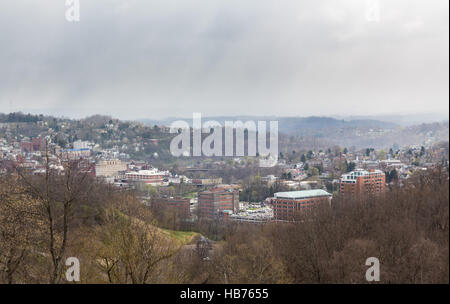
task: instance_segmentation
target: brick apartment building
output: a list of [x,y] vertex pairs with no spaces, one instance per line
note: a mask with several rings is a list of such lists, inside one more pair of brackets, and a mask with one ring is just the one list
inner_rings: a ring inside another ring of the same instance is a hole
[[24,141],[20,142],[20,148],[22,153],[30,153],[34,151],[33,148],[33,146],[32,142],[28,141]]
[[386,179],[384,171],[373,169],[367,170],[359,169],[342,175],[340,181],[339,186],[339,190],[340,194],[347,197],[358,198],[369,195],[378,195],[386,193],[385,192]]
[[305,190],[297,191],[279,192],[274,194],[275,197],[271,200],[272,202],[274,217],[275,220],[280,220],[289,221],[294,220],[295,216],[300,213],[310,209],[314,206],[321,203],[331,203],[332,195],[324,190],[318,189],[313,190]]
[[21,152],[26,153],[30,153],[36,151],[40,151],[44,149],[45,147],[45,139],[44,141],[43,137],[35,137],[37,138],[32,138],[31,141],[27,140],[22,141],[20,142],[20,146]]
[[152,198],[151,203],[152,208],[160,208],[169,210],[173,211],[181,218],[182,218],[186,219],[190,217],[190,199],[188,198],[174,197],[170,197],[166,198]]
[[199,192],[198,197],[198,205],[199,217],[214,218],[218,217],[226,211],[231,211],[235,213],[239,211],[239,191],[230,186],[224,185],[223,186],[219,186],[206,191]]

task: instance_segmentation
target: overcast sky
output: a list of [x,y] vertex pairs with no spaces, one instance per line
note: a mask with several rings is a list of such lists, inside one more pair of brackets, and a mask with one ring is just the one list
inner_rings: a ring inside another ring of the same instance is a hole
[[0,112],[18,111],[80,117],[95,114],[106,114],[126,119],[192,116],[192,112],[200,112],[204,115],[278,115],[297,116],[320,115],[364,115],[394,113],[448,112],[449,82],[449,14],[449,0],[379,0],[379,20],[376,16],[376,1],[354,0],[220,0],[80,0],[80,22],[66,22],[64,0],[0,0]]

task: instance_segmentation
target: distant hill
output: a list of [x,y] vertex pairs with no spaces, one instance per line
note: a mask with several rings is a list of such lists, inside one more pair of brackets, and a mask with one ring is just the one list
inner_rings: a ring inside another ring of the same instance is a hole
[[443,112],[444,113],[435,113],[413,114],[408,115],[402,114],[371,115],[369,116],[332,116],[337,119],[354,120],[368,120],[366,119],[390,122],[403,126],[411,126],[426,123],[444,122],[449,120],[449,115],[447,111],[447,113]]
[[[360,148],[388,148],[395,144],[400,146],[411,145],[420,145],[429,146],[436,143],[449,140],[449,121],[444,121],[407,125],[373,119],[369,117],[362,119],[339,119],[331,117],[288,117],[266,116],[218,116],[214,117],[202,117],[202,122],[209,120],[214,120],[224,125],[224,121],[266,121],[277,120],[279,124],[279,151],[289,151],[303,149],[322,149],[335,145]],[[183,120],[192,124],[192,118],[169,118],[161,120],[141,119],[138,123],[129,121],[122,121],[105,115],[95,115],[82,119],[75,120],[48,116],[19,113],[0,114],[0,128],[6,137],[6,131],[15,133],[10,136],[21,135],[31,137],[46,133],[49,129],[58,133],[58,140],[64,145],[77,139],[94,141],[107,148],[119,144],[123,145],[133,141],[142,141],[146,143],[145,149],[138,153],[134,149],[128,148],[127,152],[134,157],[145,157],[157,152],[162,161],[166,156],[170,158],[168,151],[169,143],[173,135],[167,133],[162,129],[152,127],[156,125],[162,125],[169,126],[174,120]],[[9,128],[8,124],[23,123],[20,127]],[[45,124],[37,124],[37,121],[45,121]],[[115,124],[115,128],[110,128],[111,123]],[[157,139],[157,144],[149,141]]]
[[430,146],[440,142],[449,141],[449,123],[447,122],[423,124],[405,127],[385,128],[357,127],[352,127],[342,128],[336,127],[324,129],[303,129],[294,135],[289,136],[282,134],[279,139],[280,148],[289,151],[308,148],[311,149],[323,149],[335,145],[346,147],[365,148],[370,147],[378,149],[384,149],[392,147],[394,145],[404,146],[417,145]]
[[[295,134],[302,130],[319,130],[333,128],[377,128],[388,129],[398,127],[398,125],[392,122],[386,122],[377,120],[369,119],[347,120],[328,117],[288,117],[266,116],[237,116],[233,117],[227,116],[218,116],[216,117],[202,117],[202,121],[213,120],[217,121],[223,125],[225,121],[235,121],[240,120],[245,122],[250,120],[257,121],[266,121],[277,120],[280,132],[288,134]],[[180,120],[184,120],[191,124],[193,118],[167,118],[162,120],[142,119],[138,120],[141,122],[150,125],[170,125],[173,121]]]
[[[238,120],[245,121],[251,120],[256,121],[261,120],[265,121],[276,120],[279,122],[279,130],[280,134],[279,138],[280,150],[292,150],[304,148],[320,149],[329,147],[333,145],[361,148],[371,147],[380,149],[392,147],[392,145],[397,144],[401,146],[406,145],[431,145],[438,142],[448,140],[449,134],[449,126],[448,121],[429,123],[422,123],[414,125],[404,124],[406,118],[397,117],[402,123],[397,124],[393,122],[367,118],[349,119],[340,119],[329,117],[287,117],[265,116],[245,116],[225,117],[202,117],[202,122],[209,120],[213,120],[217,121],[223,125],[225,121],[234,121]],[[184,120],[189,123],[192,123],[192,118],[185,119],[181,118],[169,118],[162,120],[149,120],[144,119],[139,121],[149,125],[169,125],[176,120]]]

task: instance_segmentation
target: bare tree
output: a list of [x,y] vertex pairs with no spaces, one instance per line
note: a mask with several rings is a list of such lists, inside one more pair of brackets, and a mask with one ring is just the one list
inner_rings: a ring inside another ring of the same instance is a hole
[[31,195],[38,201],[40,206],[39,211],[40,219],[46,232],[43,237],[47,239],[47,253],[51,260],[49,274],[49,283],[54,284],[60,282],[62,271],[62,260],[66,252],[69,236],[69,231],[72,218],[73,206],[76,202],[83,201],[87,196],[92,184],[89,180],[88,173],[82,166],[83,162],[79,160],[64,159],[60,157],[51,159],[46,141],[44,176],[35,177],[26,173],[23,169],[17,166],[17,171],[25,187],[27,187]]
[[37,205],[35,200],[25,193],[25,189],[18,184],[16,176],[5,176],[0,179],[0,277],[2,281],[10,284],[15,282],[14,278],[19,269],[23,269],[22,265],[30,252],[32,243],[35,239],[35,231],[38,228],[34,220]]
[[180,249],[174,243],[157,228],[149,224],[127,216],[117,211],[112,211],[108,219],[108,223],[98,230],[97,234],[98,246],[96,250],[96,259],[98,267],[107,279],[108,283],[124,283],[143,284],[154,282],[154,276],[156,267],[162,262],[172,257]]

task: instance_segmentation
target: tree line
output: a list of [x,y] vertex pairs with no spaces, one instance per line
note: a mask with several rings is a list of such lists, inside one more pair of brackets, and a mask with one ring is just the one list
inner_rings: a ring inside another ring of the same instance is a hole
[[0,177],[0,283],[65,283],[65,262],[68,257],[78,257],[81,267],[81,283],[310,283],[365,283],[365,260],[369,257],[379,258],[381,266],[381,283],[448,283],[449,273],[449,183],[447,170],[441,167],[417,174],[406,182],[389,185],[385,196],[353,200],[335,197],[331,205],[321,205],[306,214],[299,214],[295,222],[274,222],[263,225],[246,224],[223,221],[202,221],[189,228],[198,234],[188,242],[182,242],[160,227],[159,218],[131,191],[120,191],[89,176],[78,162],[64,162],[64,175],[53,170],[52,160],[47,159],[46,174],[34,176],[18,168],[15,173]]

